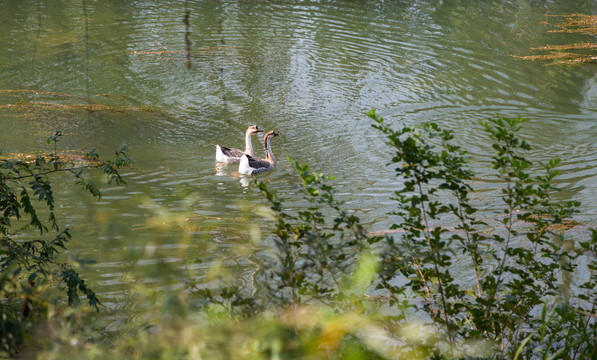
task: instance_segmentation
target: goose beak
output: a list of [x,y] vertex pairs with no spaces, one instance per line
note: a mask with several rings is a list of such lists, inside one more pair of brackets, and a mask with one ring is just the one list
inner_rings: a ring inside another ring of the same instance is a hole
[[251,131],[249,132],[254,135],[255,134],[261,133],[264,131],[261,129],[256,125],[252,125],[247,131]]
[[279,135],[280,134],[278,134],[274,132],[272,132],[272,135],[275,137]]

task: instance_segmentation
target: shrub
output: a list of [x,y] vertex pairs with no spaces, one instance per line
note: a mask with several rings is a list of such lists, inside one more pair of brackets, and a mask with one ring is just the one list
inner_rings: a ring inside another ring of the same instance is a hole
[[38,155],[32,160],[26,159],[0,158],[0,340],[0,353],[5,355],[14,354],[22,343],[25,335],[35,321],[39,321],[49,304],[45,293],[50,285],[60,283],[65,286],[67,303],[72,305],[78,303],[80,294],[87,296],[89,305],[98,310],[99,301],[96,295],[68,262],[61,259],[60,255],[71,238],[69,228],[61,228],[55,215],[55,201],[50,176],[66,172],[74,176],[75,182],[81,185],[93,195],[99,197],[100,192],[87,175],[91,169],[99,169],[108,176],[108,183],[124,183],[116,168],[126,165],[128,161],[123,148],[116,152],[116,159],[112,161],[104,161],[93,151],[78,161],[63,161],[55,147],[62,133],[58,132],[48,139],[48,144],[54,143],[54,152],[46,156]]
[[[394,130],[387,126],[382,118],[372,112],[368,115],[375,120],[374,127],[385,133],[396,152],[391,162],[397,164],[396,173],[405,185],[396,192],[398,222],[393,226],[404,230],[400,239],[388,238],[387,247],[384,251],[379,289],[385,290],[396,302],[411,294],[421,298],[423,305],[415,308],[426,312],[439,339],[435,349],[448,349],[446,356],[477,356],[475,346],[482,350],[489,345],[495,357],[511,358],[521,353],[527,358],[538,355],[537,348],[546,356],[562,348],[568,348],[567,355],[581,356],[595,352],[595,323],[590,317],[595,313],[594,279],[583,286],[589,293],[578,295],[592,300],[573,305],[558,295],[563,284],[562,274],[574,271],[576,267],[572,260],[583,253],[561,245],[562,234],[557,229],[580,203],[572,201],[559,205],[551,199],[556,190],[551,181],[559,174],[555,168],[560,161],[556,159],[534,168],[524,154],[531,149],[529,144],[515,135],[527,119],[500,117],[481,123],[492,140],[495,153],[491,164],[499,181],[503,210],[501,228],[492,228],[476,215],[479,211],[470,200],[472,172],[465,167],[465,152],[451,143],[454,135],[431,123]],[[453,274],[453,269],[461,254],[468,257],[471,270],[476,280],[473,286],[458,280]],[[593,328],[592,335],[584,337],[584,343],[578,342],[566,332],[552,331],[559,327]],[[405,285],[391,285],[395,277],[403,277]],[[450,230],[443,225],[455,219],[458,225]],[[595,246],[594,239],[583,244],[585,251]],[[553,312],[558,320],[546,321],[546,313]],[[544,331],[540,334],[535,330],[541,327]]]

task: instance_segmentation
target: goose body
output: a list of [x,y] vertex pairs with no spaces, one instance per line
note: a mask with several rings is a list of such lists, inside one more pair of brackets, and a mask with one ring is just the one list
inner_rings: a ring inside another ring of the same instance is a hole
[[266,152],[266,158],[264,159],[256,158],[247,154],[242,155],[240,161],[239,167],[239,171],[241,174],[250,175],[256,174],[262,172],[271,170],[275,167],[276,161],[272,151],[270,141],[274,137],[279,135],[273,131],[269,131],[264,137],[264,145]]
[[240,159],[242,155],[247,154],[254,157],[254,151],[251,140],[251,136],[263,131],[261,128],[260,130],[256,124],[247,128],[245,135],[245,150],[243,151],[239,149],[234,148],[230,148],[218,145],[216,145],[216,161],[220,162],[229,163],[239,163]]

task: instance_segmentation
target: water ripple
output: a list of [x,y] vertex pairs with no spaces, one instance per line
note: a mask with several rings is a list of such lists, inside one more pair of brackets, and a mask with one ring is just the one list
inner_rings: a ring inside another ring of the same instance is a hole
[[[582,199],[586,218],[595,217],[597,146],[594,140],[597,129],[597,78],[592,67],[545,66],[511,57],[555,40],[543,24],[546,13],[569,13],[570,9],[583,10],[583,6],[557,3],[434,2],[422,0],[395,2],[352,1],[348,2],[256,1],[186,2],[190,11],[190,53],[185,47],[184,2],[146,3],[97,2],[89,5],[88,27],[80,6],[64,4],[74,16],[64,17],[62,12],[46,12],[38,19],[31,16],[38,11],[26,2],[0,14],[0,49],[0,116],[2,150],[19,152],[48,150],[43,139],[59,128],[69,135],[60,145],[82,152],[94,147],[107,156],[126,142],[134,166],[125,176],[128,186],[104,189],[105,196],[98,202],[76,197],[66,186],[60,194],[74,197],[62,209],[69,224],[91,224],[80,231],[85,239],[97,240],[76,245],[82,254],[92,254],[104,248],[98,267],[113,269],[105,279],[106,297],[118,296],[116,288],[127,280],[118,276],[139,264],[122,263],[123,249],[136,255],[155,242],[155,258],[175,262],[196,251],[207,258],[222,250],[232,266],[253,266],[228,251],[246,238],[238,234],[243,226],[268,227],[267,221],[253,225],[250,214],[267,203],[247,178],[238,176],[233,165],[216,171],[215,144],[242,148],[245,128],[252,123],[281,134],[272,145],[278,161],[275,171],[259,177],[288,198],[289,208],[304,206],[300,181],[285,157],[308,163],[314,171],[336,176],[337,196],[377,231],[388,227],[394,219],[386,213],[395,206],[390,197],[402,185],[389,164],[393,150],[364,114],[373,108],[394,128],[431,121],[455,132],[455,141],[470,153],[480,192],[474,199],[490,210],[500,211],[491,202],[499,197],[490,164],[491,143],[479,122],[499,114],[532,118],[520,135],[534,146],[528,157],[537,162],[561,157],[558,200]],[[149,259],[141,267],[159,267],[159,261]],[[256,150],[262,156],[261,137],[253,139]],[[217,247],[205,251],[206,242]],[[192,246],[179,244],[181,237]]]

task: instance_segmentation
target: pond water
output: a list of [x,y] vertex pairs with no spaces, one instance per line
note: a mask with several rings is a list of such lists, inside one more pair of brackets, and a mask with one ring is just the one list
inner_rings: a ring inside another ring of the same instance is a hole
[[[182,284],[181,273],[193,272],[193,278],[208,278],[207,270],[217,256],[242,273],[252,272],[251,256],[240,254],[234,248],[265,236],[272,224],[255,214],[267,203],[251,183],[236,175],[234,165],[216,171],[214,144],[241,147],[245,128],[253,124],[280,134],[271,145],[278,161],[275,171],[259,176],[286,198],[290,207],[301,206],[300,182],[286,158],[308,163],[313,170],[338,177],[333,183],[347,208],[355,210],[371,231],[387,230],[394,220],[387,213],[396,205],[390,198],[400,184],[387,164],[392,156],[384,139],[364,114],[373,108],[395,127],[432,121],[455,132],[457,143],[473,154],[490,154],[488,139],[478,122],[496,115],[530,117],[522,136],[534,146],[531,158],[544,161],[557,157],[562,159],[559,200],[577,199],[583,203],[577,220],[594,225],[597,197],[597,64],[547,65],[551,62],[522,60],[513,56],[541,54],[532,48],[548,45],[595,41],[594,35],[550,33],[563,18],[551,15],[597,13],[596,1],[272,1],[72,1],[0,1],[0,149],[5,153],[51,151],[45,140],[58,129],[66,135],[58,142],[60,151],[80,154],[94,148],[106,159],[123,144],[128,144],[132,167],[123,171],[127,186],[106,188],[100,201],[73,189],[68,181],[56,178],[61,221],[72,229],[71,257],[85,262],[82,271],[107,306],[116,304],[132,281],[174,287]],[[490,189],[488,155],[471,158],[481,188]],[[482,206],[497,213],[502,212],[493,192],[476,196]],[[182,272],[163,271],[168,263]],[[255,140],[257,154],[261,154],[260,138]]]

